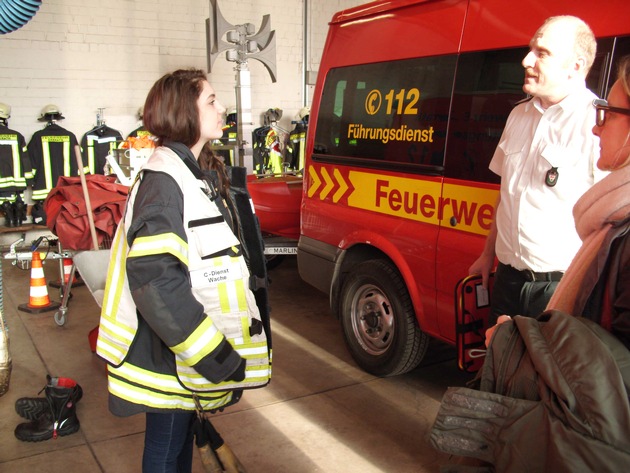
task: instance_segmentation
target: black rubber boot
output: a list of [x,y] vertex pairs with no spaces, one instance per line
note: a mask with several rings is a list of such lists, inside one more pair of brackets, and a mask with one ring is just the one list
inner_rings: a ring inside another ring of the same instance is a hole
[[[15,411],[22,417],[28,420],[35,420],[44,412],[50,408],[46,397],[23,397],[15,401]],[[76,382],[73,391],[73,398],[75,405],[82,398],[83,392],[81,386]],[[47,375],[47,385],[56,385],[60,384],[58,380],[60,378],[52,378]],[[40,391],[40,393],[45,390],[46,386]],[[65,381],[61,381],[62,385],[66,383]]]
[[18,194],[16,199],[13,204],[14,214],[14,226],[21,226],[26,219],[27,215],[27,206],[19,194]]
[[0,209],[4,213],[5,219],[5,227],[14,227],[15,217],[15,212],[12,203],[8,201],[5,201],[1,204]]
[[48,384],[45,389],[48,408],[36,419],[30,422],[19,424],[15,429],[15,435],[17,439],[24,441],[37,442],[72,434],[78,431],[80,427],[80,423],[76,414],[76,405],[73,397],[74,389],[77,385],[75,381],[69,378],[51,378],[51,384]]

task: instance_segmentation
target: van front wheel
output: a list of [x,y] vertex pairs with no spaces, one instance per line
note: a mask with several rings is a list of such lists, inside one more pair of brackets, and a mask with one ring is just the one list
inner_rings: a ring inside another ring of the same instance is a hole
[[340,316],[346,343],[356,363],[364,370],[377,376],[390,376],[404,373],[413,369],[420,363],[426,352],[429,338],[418,326],[409,295],[403,280],[396,269],[388,262],[381,260],[372,260],[359,264],[347,277],[343,285],[341,297]]

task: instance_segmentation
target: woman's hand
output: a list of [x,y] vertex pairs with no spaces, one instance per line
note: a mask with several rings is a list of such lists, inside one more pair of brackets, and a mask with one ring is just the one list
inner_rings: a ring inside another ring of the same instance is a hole
[[497,318],[497,324],[487,329],[485,335],[485,343],[486,347],[489,347],[494,332],[499,324],[503,323],[509,320],[511,320],[511,317],[507,315],[502,315]]

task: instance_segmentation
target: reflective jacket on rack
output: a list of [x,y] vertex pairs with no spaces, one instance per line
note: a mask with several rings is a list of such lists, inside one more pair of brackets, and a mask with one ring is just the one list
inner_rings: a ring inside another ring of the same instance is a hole
[[[34,133],[28,145],[28,150],[32,163],[34,175],[33,191],[32,200],[44,200],[50,191],[56,184],[59,176],[75,176],[79,175],[75,149],[78,144],[76,137],[73,133],[51,121],[45,128]],[[89,173],[88,168],[84,166],[84,172]]]
[[[251,288],[250,272],[240,249],[240,243],[212,196],[215,191],[205,180],[196,178],[182,159],[171,148],[159,147],[147,162],[131,190],[126,212],[115,236],[102,309],[96,352],[109,363],[108,376],[112,412],[117,415],[169,409],[194,410],[193,394],[197,395],[205,409],[215,409],[235,402],[241,389],[264,386],[269,382],[271,371],[271,354],[266,325],[262,320]],[[230,380],[230,376],[239,366],[242,358],[246,360],[245,379],[239,382]],[[197,165],[192,155],[187,159]],[[159,184],[160,192],[154,191]]]
[[120,132],[112,128],[105,125],[99,125],[84,134],[81,140],[81,148],[83,152],[83,162],[89,169],[89,173],[94,174],[105,174],[106,157],[112,150],[117,148],[117,141],[122,141],[122,136]]
[[300,171],[304,169],[305,163],[305,146],[306,142],[307,126],[304,121],[300,121],[295,124],[294,129],[289,133],[290,151],[290,155],[288,156],[289,166],[291,169]]
[[32,167],[25,140],[22,134],[9,128],[4,124],[0,122],[0,195],[6,197],[10,200],[14,200],[17,193],[25,189],[28,185],[32,183],[33,177]]

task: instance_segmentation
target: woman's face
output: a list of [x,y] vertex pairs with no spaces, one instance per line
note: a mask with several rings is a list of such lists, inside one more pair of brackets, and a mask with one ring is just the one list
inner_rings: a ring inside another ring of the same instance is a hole
[[[612,171],[620,168],[630,163],[630,116],[615,112],[607,111],[605,121],[602,126],[593,126],[593,133],[600,138],[600,155],[597,165],[599,169],[607,171]],[[629,109],[630,109],[630,100],[624,90],[623,86],[620,81],[616,81],[611,90],[608,97],[608,106]]]
[[223,116],[225,109],[221,103],[216,98],[214,90],[208,82],[204,80],[202,91],[198,99],[197,104],[199,112],[200,132],[200,141],[202,145],[209,141],[221,138],[223,134]]

